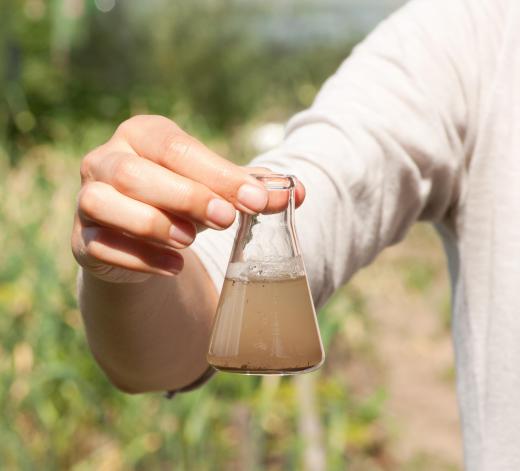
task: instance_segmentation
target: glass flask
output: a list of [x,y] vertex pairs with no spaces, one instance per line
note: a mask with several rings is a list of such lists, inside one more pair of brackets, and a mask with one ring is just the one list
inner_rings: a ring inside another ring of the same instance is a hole
[[207,359],[214,368],[223,371],[246,374],[293,374],[311,371],[322,365],[324,354],[315,312],[295,230],[294,213],[295,178],[289,175],[274,174],[254,175],[268,189],[270,212],[253,215],[240,212],[240,220],[216,313]]

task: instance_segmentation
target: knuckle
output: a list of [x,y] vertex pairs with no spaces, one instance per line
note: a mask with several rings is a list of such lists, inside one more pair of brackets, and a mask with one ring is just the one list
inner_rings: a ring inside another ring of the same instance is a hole
[[100,242],[100,238],[101,234],[98,228],[89,227],[88,230],[88,234],[86,237],[84,233],[84,251],[86,255],[92,258],[100,259],[102,256],[102,246]]
[[78,206],[81,212],[91,217],[95,216],[98,213],[99,209],[103,203],[103,197],[99,185],[93,183],[89,183],[84,185],[79,194],[78,202]]
[[189,212],[195,206],[197,197],[197,192],[194,187],[194,186],[188,183],[182,183],[177,185],[175,193],[175,206],[182,212]]
[[149,127],[153,127],[172,126],[176,129],[180,129],[174,122],[167,118],[163,116],[159,115],[151,115],[139,114],[131,117],[127,119],[120,123],[117,129],[115,134],[127,136],[135,130],[144,126]]
[[104,157],[109,154],[113,144],[114,138],[112,137],[109,141],[95,148],[85,155],[82,160],[80,166],[80,174],[83,181],[95,180],[100,166],[101,166],[108,160]]
[[225,165],[221,165],[215,169],[214,180],[219,184],[219,194],[228,201],[233,201],[236,197],[238,189],[245,179],[245,175],[243,175],[231,166]]
[[118,126],[115,133],[116,134],[126,135],[129,132],[136,126],[137,126],[147,117],[144,115],[135,115],[121,122]]
[[83,246],[80,234],[81,230],[78,223],[75,222],[73,231],[71,235],[70,246],[71,244],[71,249],[72,253],[76,260],[80,263],[83,255]]
[[179,131],[172,131],[165,136],[163,147],[164,150],[162,154],[163,163],[173,167],[189,155],[192,144],[191,138]]
[[216,172],[216,178],[224,182],[230,181],[236,177],[236,175],[237,171],[230,166],[226,165],[222,165],[220,166],[219,166]]
[[150,210],[143,214],[139,222],[138,230],[136,235],[143,237],[155,237],[157,230],[156,230],[158,223],[158,218],[154,211]]
[[101,260],[103,257],[102,247],[100,243],[95,239],[93,239],[86,244],[85,248],[85,252],[87,256],[94,259]]
[[138,162],[136,159],[121,157],[115,161],[112,169],[113,173],[112,177],[115,187],[124,192],[125,192],[135,187],[140,178],[140,172]]
[[88,180],[92,179],[93,169],[95,164],[96,156],[96,149],[85,156],[82,160],[80,166],[80,174],[82,181]]

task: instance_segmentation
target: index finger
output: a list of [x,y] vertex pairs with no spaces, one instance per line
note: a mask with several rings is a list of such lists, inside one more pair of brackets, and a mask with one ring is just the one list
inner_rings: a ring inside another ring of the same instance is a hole
[[122,137],[138,155],[148,159],[178,174],[203,184],[219,195],[233,204],[237,209],[251,213],[257,213],[263,210],[268,202],[268,195],[261,183],[247,173],[244,169],[221,157],[209,149],[200,142],[183,131],[173,121],[161,116],[135,116],[121,124],[114,137]]
[[[306,196],[306,192],[305,187],[301,181],[295,176],[296,183],[295,194],[295,207],[298,208],[304,201]],[[271,169],[264,167],[246,167],[248,173],[253,174],[266,174],[273,173]],[[282,210],[284,206],[280,207],[271,207],[271,198],[270,198],[267,206],[264,210],[277,212]]]

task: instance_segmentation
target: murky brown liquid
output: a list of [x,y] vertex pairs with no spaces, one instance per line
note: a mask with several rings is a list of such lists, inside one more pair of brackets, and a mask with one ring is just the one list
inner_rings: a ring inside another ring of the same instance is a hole
[[216,315],[215,328],[213,333],[207,358],[209,363],[219,370],[261,374],[288,374],[315,368],[320,365],[323,359],[323,352],[311,298],[305,277],[250,281],[246,282],[226,278]]

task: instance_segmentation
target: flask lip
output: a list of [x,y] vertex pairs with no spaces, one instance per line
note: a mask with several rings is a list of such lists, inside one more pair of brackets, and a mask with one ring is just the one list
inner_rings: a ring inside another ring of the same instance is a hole
[[258,180],[264,185],[267,190],[289,190],[295,188],[296,184],[296,176],[289,174],[274,173],[256,174],[254,173],[250,175]]

